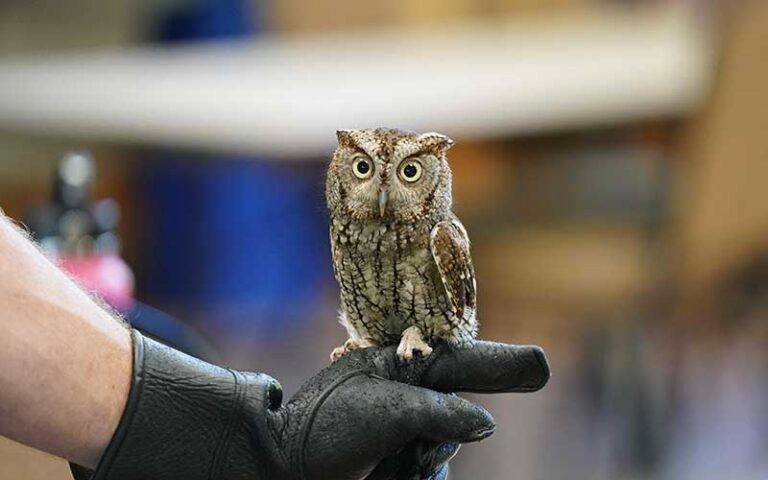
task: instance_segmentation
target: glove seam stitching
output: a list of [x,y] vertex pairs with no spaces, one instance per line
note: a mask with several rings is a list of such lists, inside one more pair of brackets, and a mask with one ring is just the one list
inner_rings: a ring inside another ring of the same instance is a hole
[[296,457],[294,464],[296,469],[296,478],[300,480],[305,480],[304,469],[304,449],[308,438],[309,432],[315,417],[318,410],[334,390],[347,381],[357,376],[363,375],[368,372],[363,369],[357,369],[346,374],[340,377],[330,385],[316,398],[310,407],[308,414],[307,419],[303,425],[299,437],[299,444],[294,453]]
[[237,373],[229,369],[226,370],[232,375],[234,383],[233,387],[234,391],[234,404],[231,413],[227,422],[226,429],[220,440],[218,445],[214,453],[213,461],[209,471],[209,480],[220,478],[220,471],[223,467],[225,450],[229,444],[229,440],[232,434],[234,424],[241,415],[243,400],[245,389],[241,388]]

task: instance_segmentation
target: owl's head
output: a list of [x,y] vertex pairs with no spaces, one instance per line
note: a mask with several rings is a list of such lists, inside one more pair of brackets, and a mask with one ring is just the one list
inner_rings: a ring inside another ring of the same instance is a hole
[[454,142],[449,137],[435,132],[420,134],[393,129],[363,129],[359,130],[341,130],[337,132],[338,144],[329,168],[326,186],[326,194],[329,208],[333,214],[347,215],[359,220],[378,220],[417,221],[435,213],[444,213],[451,209],[451,172],[445,154]]

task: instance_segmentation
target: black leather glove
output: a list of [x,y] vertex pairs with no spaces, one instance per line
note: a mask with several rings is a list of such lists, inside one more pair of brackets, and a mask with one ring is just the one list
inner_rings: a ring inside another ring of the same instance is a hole
[[268,375],[235,371],[214,366],[146,338],[134,331],[134,379],[123,416],[92,477],[92,472],[73,465],[74,477],[117,480],[216,479],[281,480],[347,480],[368,478],[379,480],[445,478],[445,465],[461,443],[480,440],[490,435],[496,426],[486,410],[456,396],[437,392],[528,392],[540,389],[549,379],[549,369],[541,348],[477,342],[461,348],[438,344],[431,356],[405,363],[397,358],[394,347],[365,349],[349,353],[311,378],[286,405],[281,406],[282,392],[278,383]]

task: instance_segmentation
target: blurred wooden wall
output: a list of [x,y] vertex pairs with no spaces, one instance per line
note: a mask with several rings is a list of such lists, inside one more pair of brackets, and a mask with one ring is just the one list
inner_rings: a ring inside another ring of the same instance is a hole
[[678,245],[681,255],[680,271],[685,301],[697,303],[710,295],[722,279],[741,267],[760,252],[768,252],[768,2],[746,2],[747,7],[734,13],[725,26],[721,63],[711,102],[690,124],[684,143],[684,175],[680,178],[677,216],[679,220]]

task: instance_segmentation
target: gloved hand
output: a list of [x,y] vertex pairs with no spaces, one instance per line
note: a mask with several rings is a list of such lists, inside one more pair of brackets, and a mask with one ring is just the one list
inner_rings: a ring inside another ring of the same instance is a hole
[[[311,378],[284,407],[280,385],[268,375],[230,370],[209,364],[134,333],[134,378],[124,414],[94,473],[93,479],[128,480],[202,479],[295,480],[348,480],[369,478],[379,480],[444,478],[446,471],[443,467],[461,443],[482,440],[495,430],[493,419],[484,409],[456,396],[437,392],[528,392],[540,389],[549,379],[549,369],[542,351],[537,347],[522,347],[478,341],[464,347],[437,346],[431,356],[404,363],[397,358],[394,347],[365,349],[349,353]],[[73,465],[76,478],[88,478],[91,472]]]

